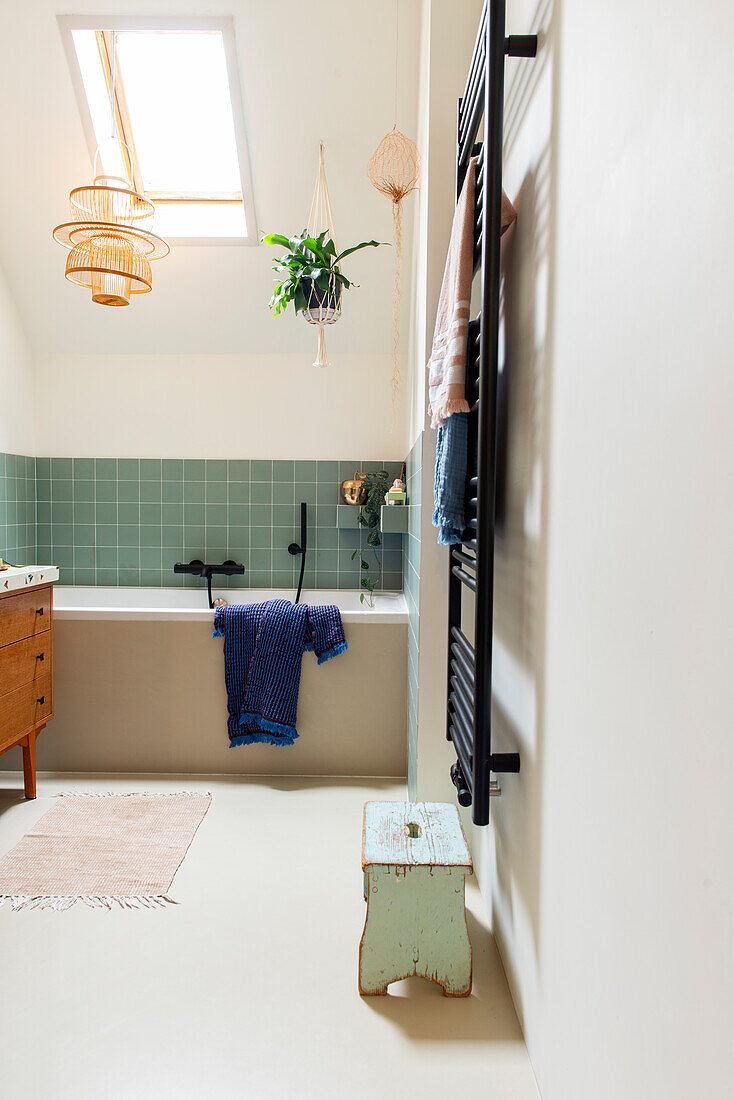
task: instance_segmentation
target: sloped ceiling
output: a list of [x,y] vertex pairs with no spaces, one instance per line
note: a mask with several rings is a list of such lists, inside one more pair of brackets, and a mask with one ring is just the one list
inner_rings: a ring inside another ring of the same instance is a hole
[[[120,311],[93,306],[87,292],[64,280],[65,251],[51,240],[52,226],[66,219],[68,190],[91,178],[91,165],[56,17],[70,13],[233,15],[258,223],[261,231],[298,232],[306,221],[317,165],[318,140],[323,140],[338,242],[343,246],[371,237],[392,241],[391,204],[370,186],[364,169],[375,145],[394,122],[395,0],[277,0],[231,0],[226,4],[162,0],[154,5],[124,1],[97,4],[76,0],[65,9],[52,0],[1,1],[0,17],[0,259],[34,353],[303,353],[305,324],[298,318],[271,320],[267,308],[273,280],[271,268],[273,250],[264,247],[181,245],[154,268],[154,291]],[[347,261],[346,273],[362,285],[347,295],[342,319],[328,334],[334,352],[388,353],[392,344],[393,249],[388,247],[366,251]],[[415,132],[420,0],[400,0],[399,125],[413,137]],[[404,302],[409,298],[411,216],[405,216]]]

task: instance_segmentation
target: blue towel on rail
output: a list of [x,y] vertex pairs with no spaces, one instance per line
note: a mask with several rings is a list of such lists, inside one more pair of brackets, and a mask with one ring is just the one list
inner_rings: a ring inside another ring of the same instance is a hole
[[437,541],[441,545],[460,544],[465,527],[465,488],[467,468],[468,413],[455,412],[438,428],[435,467],[433,525],[439,529]]
[[228,606],[216,609],[213,637],[224,636],[225,680],[228,698],[228,728],[231,746],[261,742],[277,745],[290,745],[297,738],[296,721],[303,651],[314,650],[320,664],[347,649],[339,610],[334,606],[312,607],[283,600],[275,600],[260,604]]

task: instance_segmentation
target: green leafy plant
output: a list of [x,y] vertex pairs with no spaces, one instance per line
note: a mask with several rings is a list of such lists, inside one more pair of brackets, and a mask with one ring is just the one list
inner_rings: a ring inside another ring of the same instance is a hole
[[[365,502],[361,508],[358,520],[360,527],[367,530],[366,541],[366,549],[361,546],[352,553],[352,560],[359,555],[362,574],[360,586],[363,590],[360,594],[360,602],[368,601],[370,607],[374,606],[374,592],[379,586],[381,578],[381,563],[377,548],[381,547],[380,524],[381,508],[390,483],[390,477],[387,471],[383,469],[365,474],[364,484],[367,494]],[[365,555],[370,549],[375,559],[376,576],[370,572],[370,564]]]
[[311,237],[305,229],[301,235],[289,237],[279,234],[268,234],[263,237],[263,243],[272,246],[279,246],[287,250],[284,255],[277,257],[273,265],[273,271],[284,277],[277,283],[269,304],[274,317],[283,313],[292,301],[296,314],[308,310],[310,293],[312,285],[320,296],[325,295],[336,286],[345,290],[354,284],[341,272],[340,263],[345,257],[361,249],[378,246],[382,243],[374,240],[360,243],[337,253],[334,243],[326,229],[316,237]]

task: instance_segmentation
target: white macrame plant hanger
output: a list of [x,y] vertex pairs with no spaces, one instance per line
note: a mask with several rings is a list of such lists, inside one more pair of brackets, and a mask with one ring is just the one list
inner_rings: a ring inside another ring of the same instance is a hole
[[[342,286],[332,273],[329,277],[328,291],[322,293],[313,283],[308,295],[307,308],[304,315],[308,323],[318,326],[318,339],[317,356],[313,366],[324,367],[329,365],[327,357],[324,326],[335,323],[341,315]],[[319,142],[319,166],[307,226],[309,236],[316,237],[325,230],[336,247],[333,218],[325,170],[325,151],[324,142]]]

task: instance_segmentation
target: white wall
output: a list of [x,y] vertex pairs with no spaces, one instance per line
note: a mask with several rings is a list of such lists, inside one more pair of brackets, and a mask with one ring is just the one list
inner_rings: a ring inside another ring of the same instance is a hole
[[[315,370],[316,331],[294,315],[271,320],[267,305],[274,284],[273,249],[263,247],[178,245],[154,269],[154,290],[120,311],[93,306],[88,293],[64,280],[65,253],[51,238],[52,227],[66,218],[69,190],[91,177],[91,165],[56,18],[56,0],[29,0],[21,6],[0,5],[0,102],[14,105],[19,86],[25,90],[17,109],[0,110],[0,146],[15,154],[0,160],[0,261],[12,279],[12,291],[38,363],[38,451],[43,454],[231,454],[214,419],[218,408],[242,418],[242,446],[236,453],[250,456],[339,457],[361,451],[363,456],[404,458],[407,448],[408,386],[392,411],[389,360],[392,352],[393,246],[367,250],[345,260],[345,273],[358,284],[345,295],[342,318],[326,333],[332,367]],[[338,243],[344,247],[365,239],[393,242],[392,204],[371,185],[365,172],[369,157],[395,120],[395,0],[376,0],[368,6],[325,0],[283,0],[276,5],[253,0],[210,0],[205,13],[233,15],[259,230],[299,231],[307,219],[318,163],[318,141],[323,140]],[[397,98],[398,124],[411,133],[416,113],[420,0],[400,0],[400,43]],[[407,353],[413,221],[406,203],[402,355]],[[201,0],[160,0],[156,14],[202,15]],[[115,0],[115,14],[132,14],[142,9],[134,0]],[[78,0],[75,12],[99,12],[97,0]],[[30,60],[44,75],[44,81],[28,84]]]
[[28,343],[4,273],[0,268],[0,452],[34,454],[35,439],[34,426],[32,361]]
[[504,778],[490,828],[472,833],[476,861],[544,1100],[686,1100],[729,1097],[734,1071],[732,1048],[734,865],[731,795],[734,750],[731,679],[734,516],[731,414],[734,403],[730,320],[734,158],[729,106],[734,95],[734,11],[720,0],[652,7],[625,0],[536,4],[514,0],[508,32],[545,31],[543,51],[522,77],[511,77],[517,62],[508,62],[506,186],[520,213],[507,257],[506,320],[511,379],[509,512],[507,534],[498,542],[495,625],[495,748],[521,751],[522,773]]
[[105,355],[41,355],[36,357],[36,396],[39,454],[63,456],[308,458],[339,459],[354,455],[363,458],[403,459],[405,455],[405,427],[400,409],[392,410],[390,397],[391,355],[343,355],[325,369],[311,367],[312,358],[283,355]]
[[436,530],[432,527],[435,438],[427,413],[426,361],[431,344],[453,214],[455,191],[455,135],[457,98],[463,93],[467,67],[481,10],[481,0],[474,0],[459,7],[450,0],[425,0],[422,22],[419,107],[417,131],[422,159],[421,189],[415,212],[414,295],[412,305],[409,362],[411,385],[409,436],[411,443],[424,431],[421,475],[419,631],[418,749],[416,762],[411,761],[410,774],[416,774],[421,797],[443,799],[451,795],[446,786],[452,758],[445,737],[447,574],[446,552],[436,544]]

